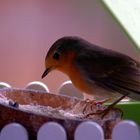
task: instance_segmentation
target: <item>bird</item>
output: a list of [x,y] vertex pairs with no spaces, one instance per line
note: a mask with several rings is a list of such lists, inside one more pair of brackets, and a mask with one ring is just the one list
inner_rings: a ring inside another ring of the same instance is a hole
[[136,100],[140,100],[140,62],[137,61],[125,54],[115,51],[111,49],[104,48],[90,42],[80,37],[76,36],[64,36],[55,41],[50,48],[45,58],[45,70],[41,77],[43,78],[49,73],[54,70],[57,70],[62,72],[68,76],[72,82],[74,86],[83,92],[87,94],[93,95],[95,98],[102,99],[108,98],[116,101],[112,103],[109,108],[110,108],[116,104],[126,96],[132,98]]

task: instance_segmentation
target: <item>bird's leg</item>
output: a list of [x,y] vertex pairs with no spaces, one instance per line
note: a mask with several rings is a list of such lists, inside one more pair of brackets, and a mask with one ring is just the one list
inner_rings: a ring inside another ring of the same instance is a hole
[[109,98],[107,98],[102,100],[96,101],[95,100],[95,104],[98,105],[98,104],[101,105],[105,103],[111,99]]
[[105,114],[106,116],[107,114],[114,106],[115,105],[119,102],[124,98],[127,96],[125,95],[124,95],[119,98],[105,109],[95,113],[91,113],[87,114],[86,118],[87,117],[89,117],[91,115],[98,115],[99,114],[100,115],[101,113],[101,118],[104,118]]
[[[94,100],[94,104],[95,104],[97,108],[99,108],[104,107],[102,105],[110,100],[110,98],[106,98],[106,99],[95,101]],[[91,110],[93,110],[93,105],[91,105]]]
[[102,116],[101,114],[101,118],[105,118],[104,117],[116,104],[126,97],[126,95],[124,95],[119,98],[114,102],[110,105],[104,110]]
[[90,106],[90,109],[93,110],[93,104],[97,106],[101,105],[110,100],[108,97],[107,99],[101,100],[99,101],[87,99],[85,100],[86,104],[83,110],[83,114],[85,114],[86,111],[89,106]]

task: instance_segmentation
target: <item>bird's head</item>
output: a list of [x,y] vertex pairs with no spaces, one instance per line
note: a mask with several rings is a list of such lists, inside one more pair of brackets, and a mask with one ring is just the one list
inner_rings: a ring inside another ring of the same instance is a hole
[[76,37],[65,37],[58,39],[50,48],[46,56],[45,61],[45,70],[42,76],[43,79],[49,72],[53,70],[57,70],[61,71],[65,73],[67,73],[69,67],[73,60],[75,56],[79,50],[80,49],[78,43],[79,45],[80,38]]

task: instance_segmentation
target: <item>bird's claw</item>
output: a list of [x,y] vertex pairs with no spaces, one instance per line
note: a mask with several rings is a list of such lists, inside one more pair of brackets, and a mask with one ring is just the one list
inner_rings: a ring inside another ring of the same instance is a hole
[[109,101],[110,99],[111,98],[107,98],[102,100],[96,101],[95,102],[96,105],[101,105]]
[[92,115],[101,115],[99,116],[103,119],[108,113],[111,109],[109,108],[108,110],[108,107],[102,110],[98,110],[95,112],[93,112],[86,114],[86,118],[87,118]]
[[104,111],[100,109],[104,106],[101,106],[106,102],[110,100],[108,97],[107,99],[101,100],[99,101],[87,99],[85,100],[86,104],[83,110],[83,114],[85,114],[88,107],[89,109],[90,107],[91,112],[92,111],[94,106],[95,106],[99,109],[96,110],[102,111]]

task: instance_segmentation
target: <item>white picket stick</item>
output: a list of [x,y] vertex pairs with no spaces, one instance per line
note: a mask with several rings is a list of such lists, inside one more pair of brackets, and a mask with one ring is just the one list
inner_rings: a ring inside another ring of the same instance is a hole
[[113,130],[112,135],[112,140],[140,140],[140,131],[136,123],[132,121],[126,120],[124,121],[123,121],[116,125]]
[[67,140],[66,132],[65,131],[63,127],[57,123],[53,122],[50,122],[43,124],[43,127],[42,125],[38,132],[37,136],[37,140]]
[[49,93],[49,89],[48,89],[47,85],[46,85],[43,83],[39,81],[35,81],[28,83],[25,88],[27,89],[31,89],[44,91],[48,93]]
[[76,88],[74,86],[71,81],[67,81],[63,83],[62,83],[58,90],[58,93],[63,95],[67,95],[72,97],[76,97],[82,99],[84,98],[84,96],[82,92]]
[[104,134],[102,129],[97,123],[89,121],[85,122],[84,122],[80,124],[77,128],[75,132],[75,136],[74,134],[75,139],[73,140],[104,140]]
[[6,125],[1,131],[0,136],[0,140],[28,140],[28,134],[26,129],[21,125],[17,123],[13,123]]
[[11,88],[11,87],[8,83],[2,82],[0,82],[0,88]]

